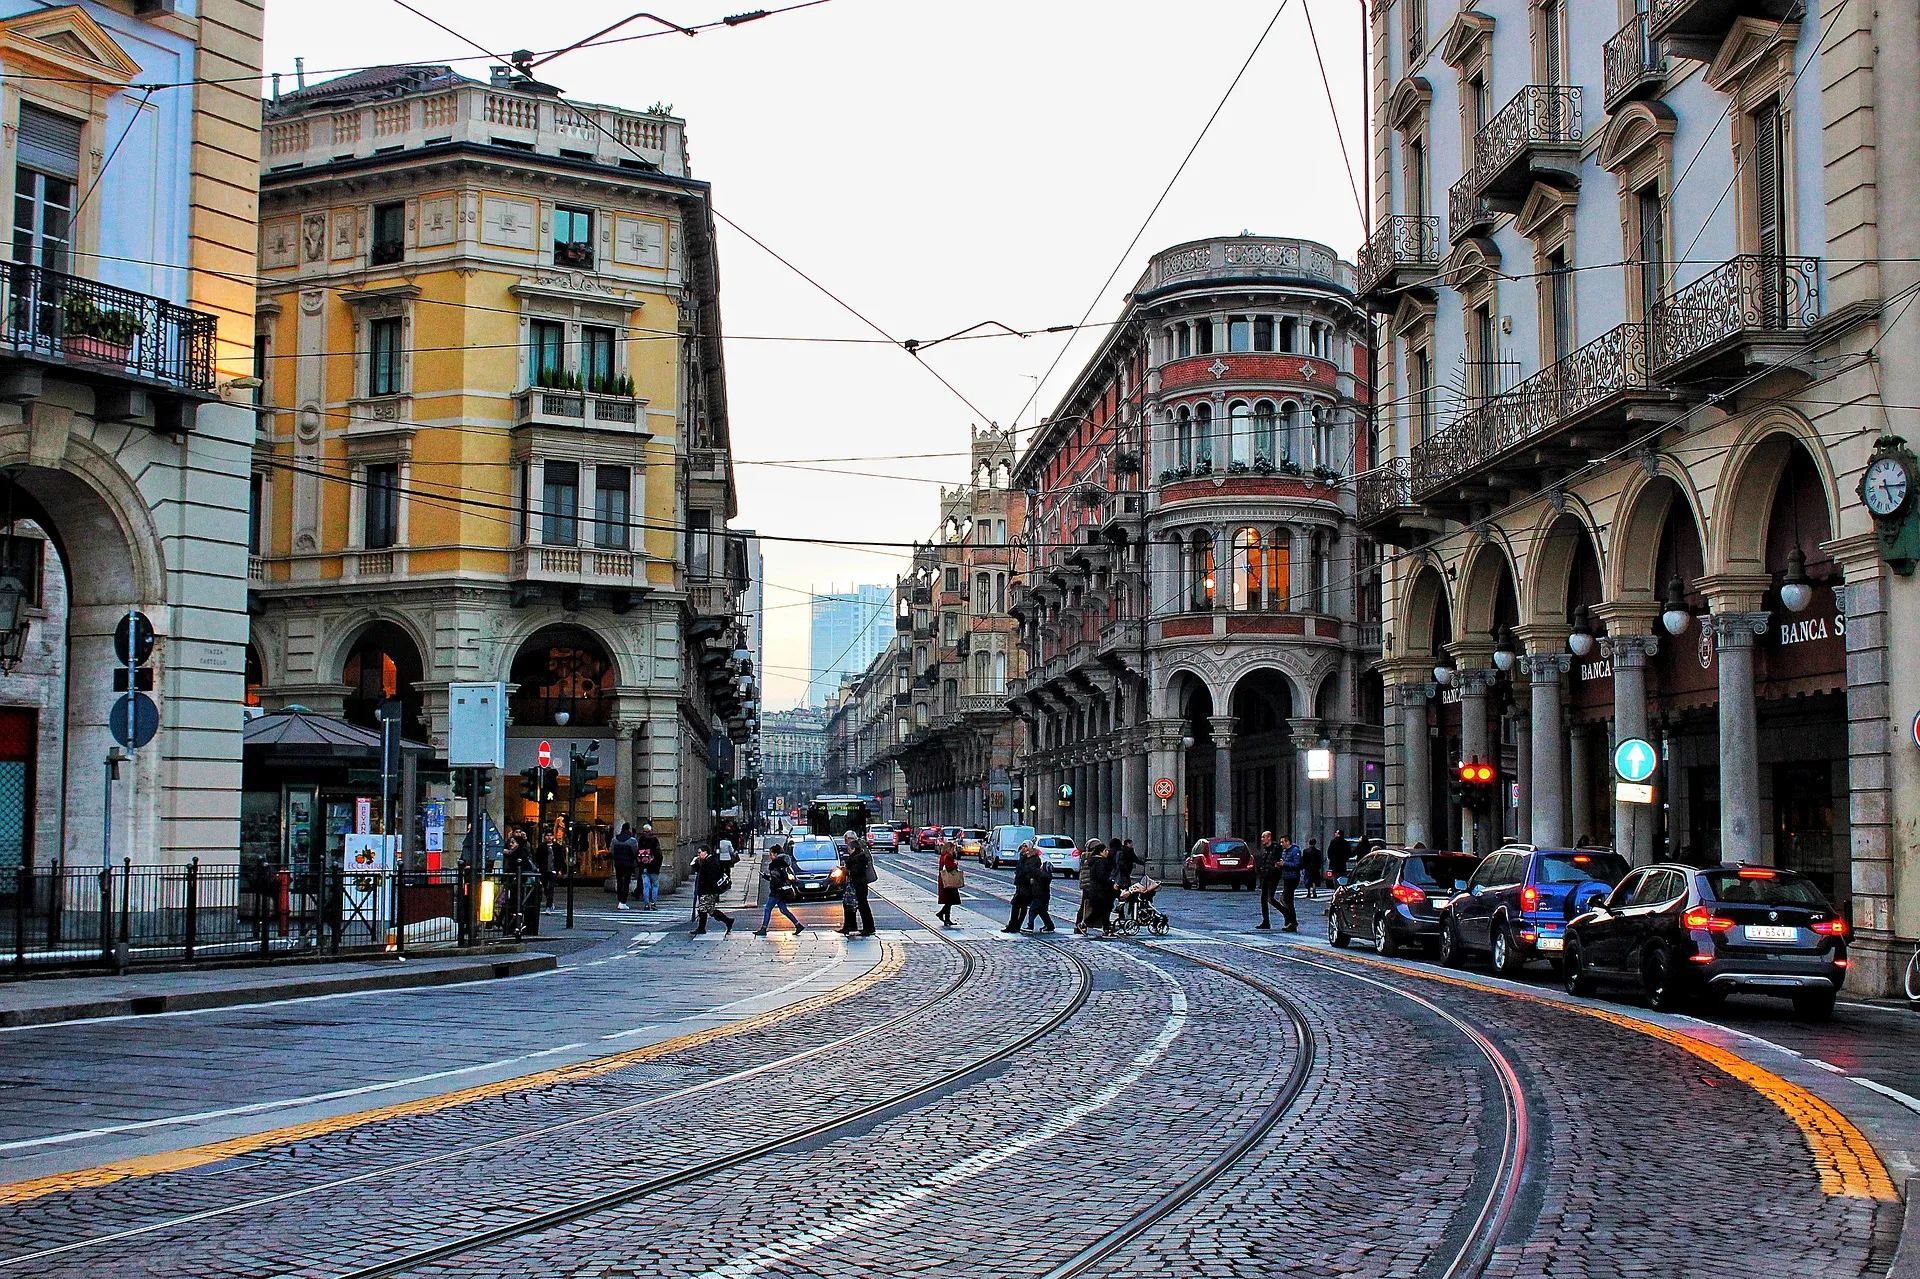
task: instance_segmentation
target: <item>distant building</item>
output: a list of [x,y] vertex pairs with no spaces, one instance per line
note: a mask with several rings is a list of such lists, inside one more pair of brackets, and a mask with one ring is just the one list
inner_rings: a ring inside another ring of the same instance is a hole
[[765,714],[762,721],[762,766],[760,791],[762,802],[783,810],[801,806],[815,794],[825,790],[827,737],[826,720],[817,710],[801,708]]
[[822,706],[839,686],[842,677],[862,672],[892,639],[893,589],[879,585],[862,585],[843,593],[816,594],[813,598],[810,641],[808,705]]

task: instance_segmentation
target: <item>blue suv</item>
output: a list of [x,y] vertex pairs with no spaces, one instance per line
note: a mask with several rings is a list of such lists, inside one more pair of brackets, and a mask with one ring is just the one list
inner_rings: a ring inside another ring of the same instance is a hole
[[1448,902],[1442,919],[1438,958],[1443,965],[1458,967],[1473,953],[1489,953],[1495,971],[1506,976],[1516,975],[1530,958],[1547,958],[1557,967],[1565,946],[1567,924],[1609,893],[1630,872],[1630,863],[1613,851],[1582,849],[1540,849],[1524,844],[1508,844],[1485,858],[1462,891]]

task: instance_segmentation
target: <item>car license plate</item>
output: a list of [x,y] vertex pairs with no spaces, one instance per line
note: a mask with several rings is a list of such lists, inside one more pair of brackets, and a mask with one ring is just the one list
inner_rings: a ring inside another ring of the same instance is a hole
[[1564,949],[1564,939],[1557,937],[1540,937],[1536,943],[1537,949],[1544,951],[1560,951]]
[[1238,868],[1241,864],[1238,859],[1228,859],[1224,858],[1219,860],[1219,865],[1223,868]]
[[1754,941],[1792,941],[1797,939],[1799,930],[1792,926],[1762,925],[1748,925],[1744,927],[1745,938]]

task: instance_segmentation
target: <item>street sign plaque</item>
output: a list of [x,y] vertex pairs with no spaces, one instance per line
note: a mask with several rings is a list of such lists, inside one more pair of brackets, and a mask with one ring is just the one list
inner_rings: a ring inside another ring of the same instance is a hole
[[159,713],[155,702],[144,693],[135,692],[121,695],[114,704],[110,713],[109,732],[117,743],[130,749],[139,749],[148,745],[156,734],[159,726]]
[[119,664],[123,666],[142,666],[150,659],[154,643],[154,630],[150,621],[145,614],[135,611],[123,616],[116,627],[114,636],[115,652]]
[[1163,802],[1170,800],[1175,792],[1175,783],[1171,778],[1161,777],[1154,783],[1154,795]]
[[1658,753],[1650,743],[1640,738],[1626,738],[1619,743],[1614,753],[1614,764],[1617,775],[1621,781],[1635,784],[1646,783],[1653,775],[1658,765]]
[[1654,800],[1654,790],[1651,785],[1639,783],[1621,782],[1616,784],[1616,797],[1619,802],[1639,804],[1652,804]]

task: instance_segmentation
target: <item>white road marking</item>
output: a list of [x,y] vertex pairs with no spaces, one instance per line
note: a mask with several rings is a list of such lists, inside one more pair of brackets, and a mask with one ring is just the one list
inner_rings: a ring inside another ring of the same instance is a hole
[[1920,1113],[1920,1100],[1906,1093],[1865,1077],[1855,1076],[1846,1076],[1850,1081],[1867,1089],[1895,1101],[1901,1105],[1916,1113]]

